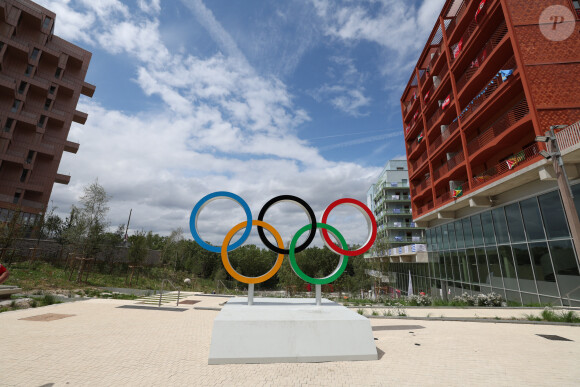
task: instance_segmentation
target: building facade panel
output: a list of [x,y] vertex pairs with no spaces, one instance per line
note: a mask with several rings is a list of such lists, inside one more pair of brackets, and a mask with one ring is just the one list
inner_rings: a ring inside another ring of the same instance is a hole
[[67,184],[71,176],[59,174],[58,169],[63,151],[76,153],[79,145],[67,140],[72,121],[84,123],[87,114],[75,110],[81,94],[92,96],[95,87],[84,81],[92,54],[52,34],[56,15],[52,12],[28,0],[7,0],[0,2],[0,100],[0,208],[4,209],[2,219],[9,217],[10,210],[21,209],[29,219],[45,211],[55,182]]
[[[413,281],[430,285],[434,295],[457,295],[463,292],[498,292],[513,303],[580,304],[578,260],[563,209],[552,164],[544,159],[541,153],[548,147],[535,138],[554,125],[571,125],[580,120],[580,88],[577,81],[580,71],[579,20],[569,20],[575,31],[562,42],[547,38],[539,28],[540,15],[548,6],[561,5],[576,13],[577,2],[565,0],[487,0],[479,11],[480,1],[447,0],[401,98],[405,141],[409,168],[413,219],[426,229],[429,254],[429,264],[401,262],[391,268],[399,289],[406,289],[410,269]],[[562,154],[573,180],[578,178],[579,149],[580,137],[573,128],[564,129],[570,147]]]

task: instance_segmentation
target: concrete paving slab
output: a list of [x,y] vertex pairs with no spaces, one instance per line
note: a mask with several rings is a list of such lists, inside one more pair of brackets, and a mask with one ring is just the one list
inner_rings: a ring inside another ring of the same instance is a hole
[[[380,357],[377,361],[351,362],[207,365],[213,324],[218,311],[189,309],[181,313],[154,313],[148,310],[116,308],[131,303],[126,300],[93,299],[87,301],[0,313],[0,328],[2,332],[0,356],[0,386],[40,386],[50,384],[54,386],[170,386],[184,385],[199,386],[263,385],[282,386],[306,385],[319,386],[383,386],[387,385],[408,386],[515,386],[576,386],[580,377],[580,369],[577,365],[580,354],[580,327],[432,321],[371,319],[372,327],[392,327],[373,331]],[[71,314],[76,316],[45,322],[19,320],[44,313]],[[195,306],[218,307],[229,297],[192,297],[201,301]],[[574,341],[550,341],[537,334],[560,336]],[[406,325],[421,325],[423,329],[400,327]]]

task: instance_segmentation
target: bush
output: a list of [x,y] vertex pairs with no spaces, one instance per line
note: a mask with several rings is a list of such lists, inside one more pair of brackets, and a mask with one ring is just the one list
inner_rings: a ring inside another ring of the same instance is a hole
[[429,306],[432,304],[432,300],[429,296],[425,295],[411,295],[406,298],[408,305],[413,306]]
[[501,295],[497,294],[498,293],[490,292],[492,293],[484,294],[479,294],[477,297],[477,306],[500,307],[504,301]]

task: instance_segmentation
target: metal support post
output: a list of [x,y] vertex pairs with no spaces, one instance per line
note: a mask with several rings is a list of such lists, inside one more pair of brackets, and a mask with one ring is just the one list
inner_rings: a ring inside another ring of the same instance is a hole
[[248,305],[253,305],[254,303],[254,284],[252,283],[250,284],[248,284]]
[[321,296],[322,294],[321,286],[320,284],[316,284],[315,286],[316,300],[316,304],[317,306],[321,306],[322,304]]

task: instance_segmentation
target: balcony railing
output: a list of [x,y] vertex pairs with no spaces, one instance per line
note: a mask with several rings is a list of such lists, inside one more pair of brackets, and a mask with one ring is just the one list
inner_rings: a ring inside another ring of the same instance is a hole
[[[497,73],[491,80],[478,94],[467,106],[460,114],[460,118],[463,122],[465,120],[475,112],[479,109],[480,106],[484,104],[486,100],[488,100],[503,83],[501,74]],[[514,57],[511,57],[502,67],[502,69],[506,69],[514,70],[517,66],[516,62]],[[508,78],[506,82],[510,79]]]
[[479,186],[504,174],[514,169],[523,164],[527,164],[531,161],[541,156],[538,144],[534,144],[529,147],[499,163],[474,177],[473,176],[472,185],[474,187]]
[[436,197],[435,204],[438,206],[442,205],[449,201],[457,199],[469,192],[469,185],[467,181],[462,181],[464,182],[457,183],[454,190],[449,189],[445,189],[441,190],[436,193]]
[[507,26],[504,20],[498,27],[494,33],[488,41],[487,41],[471,63],[471,65],[459,79],[457,82],[457,86],[458,90],[462,90],[464,87],[492,53],[499,44],[503,38],[507,33]]
[[[451,51],[451,60],[452,64],[457,58],[459,58],[464,50],[463,49],[466,45],[469,39],[473,34],[479,25],[479,23],[475,20],[475,16],[468,26],[460,39],[454,45],[450,47]],[[459,48],[457,54],[454,54],[456,50],[458,44],[462,44],[462,48]],[[481,23],[481,18],[480,21]]]
[[392,228],[417,228],[416,224],[412,222],[406,223],[408,222],[388,222],[386,226]]
[[413,192],[413,196],[424,191],[431,183],[431,178],[432,177],[428,176],[419,183],[413,188],[411,189],[415,192]]
[[412,173],[416,171],[419,167],[423,165],[424,162],[428,159],[428,155],[427,152],[423,152],[419,158],[415,160],[411,160],[410,163],[411,168],[410,173]]
[[433,55],[428,66],[430,72],[433,73],[433,69],[435,64],[437,61],[437,60],[441,54],[441,46],[439,46],[435,51],[433,54]]
[[474,154],[477,150],[482,148],[496,138],[513,125],[525,117],[529,112],[529,107],[525,98],[521,100],[512,108],[497,120],[487,129],[482,133],[467,143],[467,147],[469,154]]
[[447,28],[446,33],[447,31],[447,36],[450,36],[454,30],[461,20],[467,9],[466,1],[462,1],[460,6],[459,7],[455,16],[452,20]]
[[560,150],[564,150],[576,144],[580,143],[580,121],[579,121],[563,129],[556,134],[556,136]]
[[465,160],[463,151],[460,150],[457,154],[450,159],[435,170],[434,169],[433,176],[436,181],[437,180],[448,172],[450,171]]
[[391,215],[411,215],[412,213],[410,209],[408,209],[386,208],[386,214]]
[[445,140],[447,139],[458,129],[459,125],[457,118],[456,120],[451,123],[446,130],[445,129],[437,139],[432,142],[429,148],[430,153],[434,153]]

